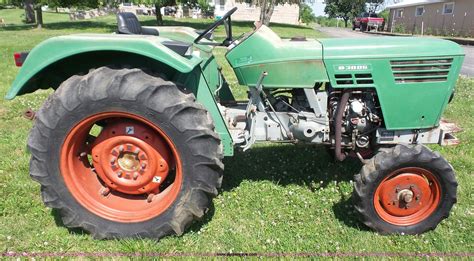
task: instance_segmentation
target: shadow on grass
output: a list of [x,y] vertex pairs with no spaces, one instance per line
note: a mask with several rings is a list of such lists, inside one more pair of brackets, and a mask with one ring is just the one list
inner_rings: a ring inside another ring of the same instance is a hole
[[269,180],[283,186],[290,184],[295,184],[309,187],[312,190],[325,187],[331,182],[335,181],[339,182],[352,180],[353,175],[360,171],[361,163],[357,160],[347,160],[343,162],[334,162],[333,157],[327,152],[326,147],[297,145],[279,145],[275,146],[266,146],[256,147],[244,153],[237,151],[234,156],[224,159],[225,169],[222,189],[226,191],[238,186],[244,180]]
[[58,209],[51,209],[51,214],[54,218],[55,224],[58,226],[67,228],[70,234],[82,235],[87,234],[88,234],[86,231],[80,228],[70,228],[65,226],[62,220],[60,212]]
[[[335,162],[329,151],[324,147],[281,145],[282,146],[261,147],[253,148],[245,153],[241,152],[236,152],[234,156],[224,160],[225,166],[224,176],[222,190],[227,191],[239,186],[242,181],[247,180],[255,181],[268,180],[282,186],[293,184],[307,187],[314,192],[318,189],[327,187],[332,182],[347,182],[353,179],[353,176],[358,173],[362,165],[357,159],[348,159],[343,162]],[[332,209],[337,219],[349,227],[355,228],[361,230],[369,230],[359,220],[357,213],[353,210],[352,197],[341,195],[342,200],[333,205]]]
[[[102,21],[92,20],[84,20],[80,21],[73,21],[59,22],[45,23],[43,28],[50,30],[63,30],[67,29],[72,30],[105,29],[111,32],[116,31],[117,25],[113,22]],[[208,27],[212,22],[210,19],[208,23],[200,21],[192,22],[187,20],[179,21],[181,20],[164,20],[164,26],[176,26],[191,27],[197,29],[204,29]],[[17,24],[13,25],[8,25],[4,27],[0,27],[0,31],[15,31],[28,30],[36,28],[36,26],[31,24]],[[156,21],[152,20],[141,21],[142,26],[157,26]],[[252,26],[249,22],[248,27]],[[246,25],[248,23],[242,23]]]
[[[211,220],[214,215],[215,211],[215,207],[213,201],[211,201],[208,209],[204,216],[202,218],[191,223],[189,227],[186,228],[185,233],[192,232],[196,233],[201,230],[201,228]],[[50,214],[53,216],[56,226],[61,227],[65,227],[68,231],[70,234],[79,235],[88,235],[89,233],[81,228],[70,228],[65,226],[62,220],[61,215],[59,210],[55,209],[51,209],[51,210]]]
[[[286,186],[292,184],[308,187],[312,191],[328,186],[331,182],[349,182],[360,169],[361,165],[358,160],[347,160],[343,162],[334,162],[332,157],[324,147],[289,145],[262,145],[253,148],[246,152],[236,151],[235,155],[224,159],[225,169],[223,182],[221,190],[225,191],[229,191],[239,186],[241,182],[245,180],[256,181],[267,180],[275,183],[281,186]],[[359,229],[366,229],[358,220],[357,216],[353,210],[351,198],[347,198],[337,203],[333,206],[333,210],[336,217],[347,226]],[[212,202],[209,210],[202,219],[191,224],[187,231],[192,231],[197,232],[212,219],[215,210]],[[64,226],[58,211],[52,209],[52,213],[58,226]],[[74,234],[83,234],[87,232],[80,229],[67,229]]]
[[[94,21],[88,20],[90,21],[75,21],[61,22],[45,23],[43,28],[51,30],[62,30],[66,29],[77,30],[100,29],[106,29],[111,32],[116,31],[116,26],[117,25],[101,21]],[[27,24],[20,24],[16,25],[10,25],[0,28],[0,31],[18,31],[34,29],[37,27],[35,25]]]
[[352,197],[347,197],[336,203],[332,207],[333,212],[336,218],[343,223],[348,227],[354,228],[361,231],[372,231],[370,229],[361,222],[360,223],[360,218],[358,212],[356,212],[353,205],[353,201]]

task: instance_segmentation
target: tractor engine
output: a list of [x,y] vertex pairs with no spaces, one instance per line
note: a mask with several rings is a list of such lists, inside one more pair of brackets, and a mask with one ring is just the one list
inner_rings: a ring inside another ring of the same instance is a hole
[[[341,128],[342,138],[342,145],[353,149],[362,148],[368,148],[370,144],[371,139],[382,122],[380,110],[375,92],[352,92],[350,98],[346,104],[342,118],[342,124]],[[333,132],[337,126],[335,125],[337,111],[341,98],[339,92],[334,92],[329,95],[329,117]]]

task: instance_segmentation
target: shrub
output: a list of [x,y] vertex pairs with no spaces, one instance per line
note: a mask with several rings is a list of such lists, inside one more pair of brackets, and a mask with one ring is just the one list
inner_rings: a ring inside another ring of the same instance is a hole
[[394,27],[394,32],[397,33],[405,34],[406,33],[406,29],[404,25],[403,24],[399,24]]
[[323,27],[336,27],[338,23],[337,19],[335,18],[330,18],[323,16],[319,16],[315,18],[316,23],[317,23]]
[[302,23],[308,24],[315,21],[316,19],[316,18],[313,13],[311,7],[305,4],[301,4],[300,9],[299,18]]

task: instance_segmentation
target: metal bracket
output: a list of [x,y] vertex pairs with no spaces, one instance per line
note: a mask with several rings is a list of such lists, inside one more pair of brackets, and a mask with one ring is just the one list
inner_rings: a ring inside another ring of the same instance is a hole
[[316,117],[319,121],[318,122],[322,121],[324,125],[326,127],[324,131],[323,130],[324,136],[323,140],[327,142],[330,138],[329,133],[329,120],[327,112],[327,105],[328,97],[327,92],[323,91],[316,92],[314,89],[303,89],[305,93],[307,99],[310,106],[313,110]]
[[222,89],[224,81],[223,79],[222,72],[222,67],[218,67],[218,84],[217,88],[214,93],[215,97],[218,98],[219,96],[219,91]]
[[255,87],[249,87],[250,94],[249,101],[246,110],[246,114],[247,122],[245,130],[243,134],[244,138],[245,144],[240,147],[245,151],[248,150],[255,142],[256,138],[255,137],[256,113],[258,111],[264,112],[265,108],[260,95],[262,93],[263,87],[262,83],[264,79],[268,74],[267,72],[262,72],[257,82]]
[[321,113],[322,115],[322,110],[317,100],[316,94],[314,90],[315,89],[305,89],[307,88],[303,89],[307,99],[310,106],[314,111],[317,117],[320,117]]
[[245,130],[243,134],[242,133],[244,140],[245,144],[240,147],[245,151],[251,148],[251,146],[255,143],[256,139],[255,134],[256,118],[256,114],[254,110],[253,111],[248,118],[247,122],[247,126],[251,126],[249,128],[249,130]]

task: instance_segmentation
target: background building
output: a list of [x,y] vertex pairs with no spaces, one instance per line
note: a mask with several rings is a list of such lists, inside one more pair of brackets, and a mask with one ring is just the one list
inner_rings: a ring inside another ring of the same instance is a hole
[[[214,0],[215,12],[215,16],[218,17],[224,15],[228,11],[234,7],[238,7],[238,9],[232,16],[232,20],[239,21],[258,21],[260,14],[260,7],[243,2],[237,2],[234,0]],[[299,24],[299,6],[296,4],[284,4],[282,5],[276,5],[271,20],[272,23]]]
[[407,0],[399,3],[387,6],[390,10],[388,22],[388,31],[395,32],[401,32],[421,34],[427,34],[444,35],[468,37],[474,37],[474,0]]

